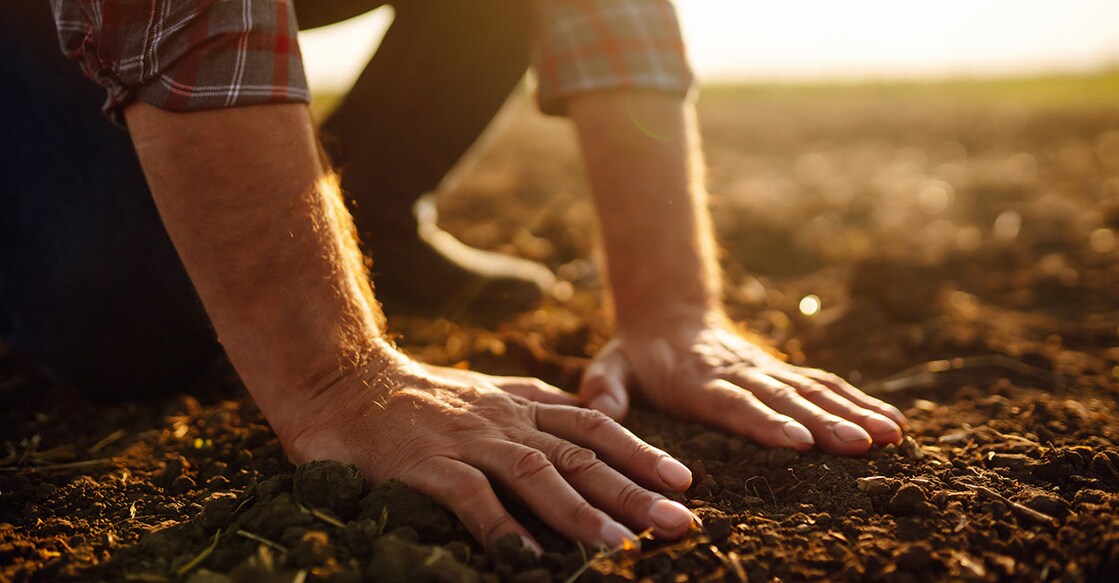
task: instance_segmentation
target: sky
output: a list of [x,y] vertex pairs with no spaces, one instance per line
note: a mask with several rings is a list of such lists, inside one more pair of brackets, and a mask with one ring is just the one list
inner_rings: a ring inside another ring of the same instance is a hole
[[[1119,66],[1119,0],[939,0],[930,3],[905,0],[770,0],[766,2],[735,0],[675,0],[693,66],[702,81],[859,80],[964,76],[1007,75],[1090,70]],[[309,79],[315,90],[344,90],[368,60],[392,18],[391,8],[384,8],[344,23],[299,34]]]

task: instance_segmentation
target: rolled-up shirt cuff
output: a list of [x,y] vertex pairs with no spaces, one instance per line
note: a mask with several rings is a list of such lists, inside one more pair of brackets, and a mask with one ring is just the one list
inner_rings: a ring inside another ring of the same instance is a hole
[[694,84],[694,75],[690,66],[674,8],[668,0],[537,0],[535,39],[533,62],[538,81],[537,98],[540,109],[546,114],[565,115],[568,98],[582,93],[626,89],[656,90],[685,96]]
[[53,0],[62,49],[81,64],[86,74],[104,86],[109,96],[103,109],[118,122],[122,107],[137,99],[168,111],[191,111],[268,103],[307,102],[311,100],[296,36],[297,27],[293,8],[288,0],[204,0],[173,2],[139,2],[124,0],[104,0],[100,2],[78,2],[71,0]]

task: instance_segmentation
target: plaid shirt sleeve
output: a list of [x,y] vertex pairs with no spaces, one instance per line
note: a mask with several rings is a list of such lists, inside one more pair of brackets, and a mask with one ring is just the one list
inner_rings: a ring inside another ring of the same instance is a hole
[[62,49],[68,56],[78,61],[86,73],[109,91],[104,110],[119,121],[121,108],[135,98],[169,111],[188,111],[277,102],[310,102],[310,98],[296,36],[296,20],[290,0],[51,0]]
[[695,79],[688,62],[675,11],[669,0],[536,0],[536,30],[533,62],[538,79],[537,96],[541,110],[550,114],[564,114],[568,97],[585,92],[616,89],[650,89],[686,95]]

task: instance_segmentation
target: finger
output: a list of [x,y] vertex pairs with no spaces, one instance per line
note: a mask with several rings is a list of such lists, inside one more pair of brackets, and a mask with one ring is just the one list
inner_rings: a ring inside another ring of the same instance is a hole
[[698,519],[682,505],[638,485],[598,458],[593,451],[542,432],[529,444],[545,452],[555,468],[588,502],[637,531],[643,531],[651,527],[658,538],[677,539],[687,533]]
[[452,510],[472,535],[485,546],[490,546],[504,535],[513,534],[520,537],[526,546],[539,556],[543,550],[525,528],[508,513],[497,498],[488,480],[482,472],[461,462],[443,457],[436,457],[417,465],[401,476],[401,480],[410,487],[429,496],[442,505]]
[[692,475],[688,468],[664,452],[646,443],[603,413],[589,409],[574,409],[567,407],[541,406],[536,409],[537,426],[540,430],[594,451],[608,464],[634,479],[639,484],[658,490],[684,491],[691,485]]
[[695,408],[693,416],[738,434],[743,435],[762,445],[772,447],[785,447],[803,451],[810,449],[815,442],[810,431],[795,419],[773,410],[750,391],[722,379],[717,379],[707,383],[693,401]]
[[468,386],[477,386],[481,384],[487,384],[509,393],[517,395],[530,400],[544,403],[576,406],[579,402],[575,396],[569,393],[533,377],[518,377],[489,375],[472,371],[448,367],[439,367],[438,372],[444,376],[449,377]]
[[480,388],[497,388],[493,381],[499,377],[478,373],[470,370],[451,367],[433,367],[428,367],[436,373],[436,374],[457,382],[465,386]]
[[535,378],[529,377],[511,377],[491,376],[487,375],[489,380],[496,386],[505,391],[539,403],[558,405],[576,406],[580,403],[578,398],[570,393]]
[[618,342],[612,340],[595,357],[585,371],[579,389],[580,398],[589,408],[600,411],[612,418],[619,420],[623,418],[628,410],[629,400],[626,383],[630,375],[630,364],[622,351]]
[[476,467],[508,488],[548,525],[566,537],[594,548],[601,546],[616,548],[625,546],[627,541],[637,545],[636,536],[627,528],[587,502],[561,475],[542,451],[509,441],[497,440],[484,440],[463,451],[464,461]]
[[804,397],[827,411],[858,424],[865,429],[877,444],[898,443],[902,437],[902,431],[897,423],[883,415],[865,408],[838,394],[834,390],[811,378],[789,371],[775,371],[768,374],[774,378],[792,386]]
[[799,394],[795,388],[770,376],[754,371],[741,374],[731,374],[728,380],[752,391],[765,405],[798,421],[811,432],[820,448],[831,453],[846,455],[855,455],[867,452],[872,442],[870,435],[860,426],[828,412]]
[[897,407],[871,396],[855,387],[839,376],[831,373],[815,369],[801,369],[797,371],[818,381],[849,400],[865,408],[879,413],[891,419],[904,430],[908,425],[906,417]]

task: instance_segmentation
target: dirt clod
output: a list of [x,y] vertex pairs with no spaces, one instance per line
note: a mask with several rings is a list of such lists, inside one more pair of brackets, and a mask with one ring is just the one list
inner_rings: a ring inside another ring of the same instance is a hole
[[393,535],[379,537],[373,545],[374,553],[373,560],[368,563],[363,572],[367,579],[392,583],[405,583],[415,581],[430,581],[436,583],[473,583],[479,581],[479,576],[473,569],[461,563],[451,554],[439,547],[426,547]]
[[1059,516],[1067,512],[1068,507],[1068,503],[1058,496],[1051,493],[1039,491],[1033,491],[1026,494],[1020,502],[1030,508],[1039,512],[1052,516]]
[[293,490],[296,500],[307,506],[327,508],[343,518],[353,518],[357,514],[360,501],[364,492],[364,480],[356,466],[326,460],[310,462],[297,468],[294,479]]
[[926,568],[933,560],[933,552],[931,547],[926,543],[915,543],[902,548],[896,555],[896,558],[899,568],[911,571],[919,571]]
[[894,514],[901,516],[906,516],[922,514],[928,511],[932,507],[928,503],[924,491],[919,487],[913,484],[907,484],[900,487],[890,500],[888,504],[889,511]]
[[397,480],[390,480],[372,489],[360,502],[359,519],[371,519],[384,524],[384,530],[389,531],[403,527],[413,528],[422,540],[444,542],[468,536],[461,524],[449,511],[426,496],[420,495]]
[[871,476],[856,479],[858,489],[870,496],[884,496],[894,491],[898,486],[898,481],[884,476]]

